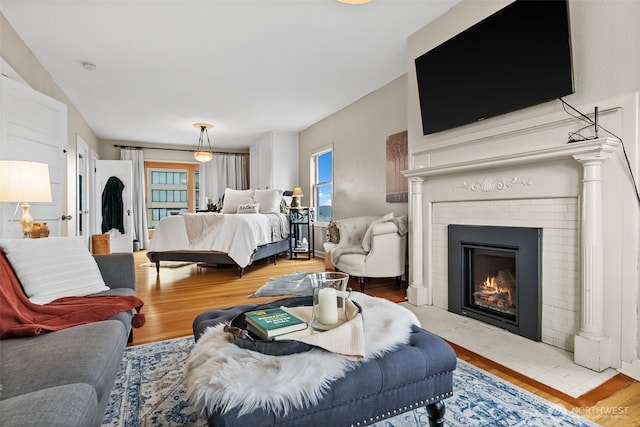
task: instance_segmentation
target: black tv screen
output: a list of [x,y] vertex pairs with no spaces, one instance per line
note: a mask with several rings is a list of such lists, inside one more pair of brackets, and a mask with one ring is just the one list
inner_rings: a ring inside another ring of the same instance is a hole
[[566,0],[538,1],[517,0],[492,15],[415,59],[415,63],[424,136],[560,98],[574,92],[568,5]]

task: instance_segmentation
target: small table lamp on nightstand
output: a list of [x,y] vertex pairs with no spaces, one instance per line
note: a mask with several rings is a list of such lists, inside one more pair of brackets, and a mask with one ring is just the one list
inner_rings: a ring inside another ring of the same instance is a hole
[[48,165],[44,163],[40,163],[24,161],[0,160],[0,202],[22,202],[22,207],[23,213],[20,221],[24,235],[29,237],[33,223],[33,219],[28,211],[30,207],[28,202],[52,202],[51,188]]
[[291,207],[298,208],[296,207],[301,207],[301,203],[300,198],[304,197],[304,196],[300,187],[295,187],[292,194],[293,199],[292,200]]

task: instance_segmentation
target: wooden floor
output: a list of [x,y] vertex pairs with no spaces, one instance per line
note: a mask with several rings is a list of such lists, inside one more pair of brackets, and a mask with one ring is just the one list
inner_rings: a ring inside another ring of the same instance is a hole
[[[135,345],[191,335],[193,318],[207,310],[247,303],[259,303],[272,301],[274,297],[251,298],[247,297],[271,278],[299,271],[310,272],[325,271],[324,261],[320,259],[309,260],[302,258],[290,260],[286,257],[279,257],[275,265],[264,260],[246,268],[243,278],[239,278],[236,269],[231,267],[201,267],[194,265],[177,268],[161,268],[160,274],[156,274],[155,266],[144,266],[148,261],[144,251],[135,252],[138,296],[145,302],[142,312],[147,316],[144,327],[134,330],[134,339],[131,345]],[[640,383],[620,374],[597,389],[577,399],[559,392],[461,347],[452,344],[458,357],[537,395],[592,420],[605,427],[640,427]],[[367,282],[366,293],[396,302],[405,301],[405,289],[396,290],[393,280],[377,279]],[[349,284],[355,291],[360,289],[353,278]]]

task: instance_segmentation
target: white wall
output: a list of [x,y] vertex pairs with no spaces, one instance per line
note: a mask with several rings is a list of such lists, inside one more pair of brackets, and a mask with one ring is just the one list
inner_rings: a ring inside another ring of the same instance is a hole
[[407,203],[386,203],[386,137],[407,130],[407,107],[406,76],[402,76],[341,110],[302,131],[300,135],[300,183],[305,195],[310,193],[310,154],[323,147],[333,146],[334,190],[332,203],[334,220],[361,215],[382,215],[391,211],[397,216],[407,213]]
[[290,190],[299,185],[298,144],[298,132],[270,131],[250,146],[250,188]]

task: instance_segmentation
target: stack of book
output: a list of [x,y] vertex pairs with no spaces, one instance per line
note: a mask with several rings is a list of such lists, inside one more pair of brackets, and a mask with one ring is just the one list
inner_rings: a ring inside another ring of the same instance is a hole
[[284,340],[296,338],[312,334],[312,330],[306,322],[281,308],[273,308],[269,309],[252,311],[245,313],[248,331],[265,340]]

